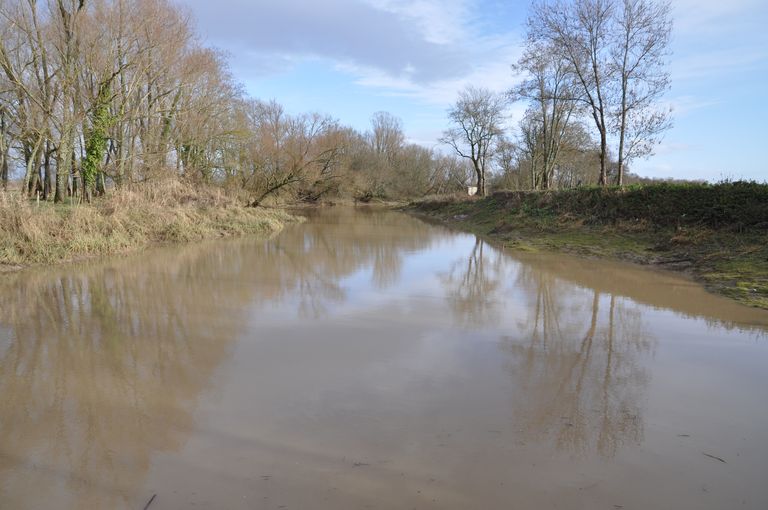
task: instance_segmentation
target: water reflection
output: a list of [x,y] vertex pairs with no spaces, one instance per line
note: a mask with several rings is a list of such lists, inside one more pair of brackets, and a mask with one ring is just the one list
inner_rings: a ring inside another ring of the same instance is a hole
[[678,274],[606,260],[598,260],[547,253],[512,252],[508,255],[523,265],[536,266],[556,277],[575,286],[596,290],[602,294],[620,296],[630,299],[638,309],[669,310],[682,319],[703,319],[712,329],[746,331],[753,332],[756,337],[765,337],[768,330],[768,315],[763,311],[743,306],[732,300],[723,298],[708,292],[700,285]]
[[449,271],[441,276],[447,291],[447,296],[455,317],[459,324],[466,326],[479,326],[493,324],[498,321],[500,304],[505,274],[503,266],[505,260],[501,253],[493,249],[487,250],[485,241],[477,237],[468,255],[452,264]]
[[277,284],[270,289],[272,293],[260,296],[264,300],[274,300],[289,296],[296,297],[301,316],[318,318],[327,314],[330,307],[345,302],[344,278],[364,269],[370,268],[372,286],[380,291],[399,281],[404,254],[427,249],[435,240],[434,231],[427,225],[399,213],[362,209],[335,208],[330,210],[306,210],[298,212],[309,219],[301,228],[288,229],[272,242],[264,244],[253,257],[255,264],[252,270],[265,275],[271,275]]
[[[411,455],[423,480],[441,464],[460,474],[474,455],[503,473],[518,453],[498,448],[519,439],[549,450],[610,459],[630,445],[647,441],[649,385],[656,372],[653,356],[664,340],[648,315],[660,309],[670,310],[670,330],[683,332],[698,320],[717,332],[746,330],[765,336],[767,315],[717,298],[685,281],[620,265],[556,256],[506,253],[472,236],[459,235],[394,212],[341,209],[303,212],[309,220],[269,240],[247,240],[156,250],[141,256],[7,276],[0,280],[0,505],[12,508],[141,508],[148,499],[144,483],[159,453],[181,456],[192,437],[200,440],[199,403],[217,399],[217,374],[242,381],[238,388],[228,388],[222,420],[243,433],[244,458],[269,451],[269,434],[295,432],[284,441],[324,453],[316,472],[329,473],[337,451],[351,441],[381,458]],[[508,425],[515,435],[501,438],[488,433]],[[445,483],[458,493],[466,476]],[[251,353],[235,364],[232,353]],[[370,469],[355,469],[355,476],[365,478]],[[447,449],[450,434],[462,437]],[[444,432],[435,440],[434,422]]]
[[[157,250],[146,256],[6,276],[0,282],[0,497],[9,507],[47,508],[45,502],[60,501],[59,508],[111,508],[143,496],[135,494],[155,452],[178,450],[192,429],[194,402],[226,355],[229,347],[248,327],[248,317],[256,307],[287,301],[302,316],[320,316],[345,299],[342,279],[371,265],[373,285],[383,287],[396,281],[403,251],[422,249],[432,240],[427,226],[404,216],[374,215],[367,221],[358,221],[352,211],[340,210],[283,233],[279,238],[267,241],[246,241]],[[374,228],[376,236],[364,234]]]
[[[0,476],[3,500],[11,507],[44,508],[44,501],[61,501],[60,508],[109,508],[130,497],[147,469],[153,452],[178,449],[191,427],[194,400],[207,382],[241,327],[242,307],[252,296],[252,290],[237,284],[238,261],[211,250],[184,250],[178,253],[162,252],[149,257],[54,272],[29,272],[1,281],[0,316],[5,332],[0,353]],[[218,275],[201,283],[205,275]]]
[[533,298],[530,317],[524,321],[521,332],[514,337],[506,337],[501,345],[510,355],[509,367],[515,386],[521,389],[514,397],[515,416],[519,419],[520,427],[529,438],[551,440],[558,448],[573,452],[597,451],[601,456],[612,457],[621,444],[640,442],[643,438],[643,416],[642,403],[649,376],[645,365],[657,341],[649,332],[637,307],[627,305],[623,299],[576,287],[539,268],[521,265],[517,282],[528,289],[527,295]]
[[[643,416],[641,404],[649,375],[644,365],[656,342],[644,323],[639,308],[614,295],[575,285],[541,264],[522,264],[478,238],[466,259],[455,262],[442,280],[455,317],[461,325],[488,328],[498,327],[503,336],[500,344],[507,357],[508,371],[513,381],[512,406],[517,428],[529,440],[550,442],[560,449],[575,453],[594,450],[606,457],[613,456],[620,444],[640,442],[643,437]],[[520,291],[526,306],[511,308],[504,297]]]

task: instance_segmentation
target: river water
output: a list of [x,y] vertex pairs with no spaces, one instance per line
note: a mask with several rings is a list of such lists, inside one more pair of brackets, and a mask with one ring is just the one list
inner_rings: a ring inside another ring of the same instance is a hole
[[0,509],[152,509],[548,509],[768,509],[768,312],[746,308],[708,293],[684,278],[632,266],[560,255],[505,252],[476,238],[394,212],[337,208],[306,213],[309,219],[268,240],[234,240],[152,250],[143,254],[3,276],[0,280]]

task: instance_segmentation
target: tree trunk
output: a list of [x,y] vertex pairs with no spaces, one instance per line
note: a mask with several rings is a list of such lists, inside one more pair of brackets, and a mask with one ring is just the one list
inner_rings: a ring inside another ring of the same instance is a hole
[[56,183],[54,202],[59,203],[64,201],[67,192],[69,175],[72,168],[72,153],[74,144],[73,135],[73,126],[70,124],[66,124],[63,130],[62,135],[57,154]]
[[478,189],[477,191],[479,196],[486,197],[485,186],[485,179],[484,170],[481,166],[479,161],[473,161],[474,166],[476,174],[476,185]]
[[[623,186],[624,176],[624,156],[626,132],[626,111],[623,111],[621,116],[620,135],[618,157],[617,180],[616,184],[620,187]],[[626,101],[624,98],[622,108],[626,110]]]
[[2,174],[2,188],[6,192],[9,178],[8,159],[5,153],[2,156],[2,166],[0,170]]
[[621,116],[619,130],[619,142],[618,157],[617,180],[616,184],[620,187],[623,186],[624,168],[624,159],[625,143],[627,123],[627,87],[628,87],[626,79],[626,57],[625,55],[624,63],[624,67],[622,70],[622,89],[621,112]]
[[9,178],[8,152],[4,147],[3,147],[3,151],[0,155],[0,177],[2,181],[2,189],[6,192]]
[[41,190],[40,167],[40,156],[38,151],[34,159],[33,167],[33,171],[29,185],[28,195],[31,197],[35,197],[37,192]]
[[7,188],[9,177],[9,171],[8,158],[10,150],[9,144],[6,141],[6,124],[4,111],[0,115],[0,180],[2,183],[2,188],[5,192]]
[[96,185],[96,192],[97,196],[104,196],[106,193],[105,176],[104,172],[100,172],[97,176]]
[[51,170],[51,152],[50,141],[46,140],[45,144],[44,163],[43,193],[42,196],[44,200],[48,200],[48,199],[53,188],[52,183],[53,176]]
[[42,142],[42,138],[39,138],[34,146],[26,145],[24,152],[25,152],[26,167],[24,179],[22,183],[21,191],[22,195],[30,196],[31,192],[31,185],[33,181],[33,175],[37,177],[37,167],[39,164],[39,153]]
[[600,148],[600,173],[599,180],[598,184],[603,187],[607,185],[607,136],[605,130],[601,130],[600,137],[601,137]]

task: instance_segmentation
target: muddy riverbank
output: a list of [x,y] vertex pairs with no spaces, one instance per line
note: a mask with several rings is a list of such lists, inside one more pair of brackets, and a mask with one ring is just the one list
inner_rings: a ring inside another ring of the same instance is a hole
[[[531,252],[552,251],[566,252],[592,258],[622,260],[684,273],[707,287],[710,291],[729,297],[749,306],[768,309],[768,223],[760,223],[756,212],[748,219],[753,223],[741,224],[725,213],[707,221],[706,210],[697,213],[701,218],[686,214],[687,208],[668,212],[666,217],[658,213],[659,205],[647,204],[655,213],[645,215],[640,206],[619,213],[609,200],[591,197],[593,190],[560,192],[576,204],[554,204],[563,197],[541,193],[499,193],[484,199],[469,199],[465,197],[449,197],[411,203],[405,210],[496,241],[512,249]],[[567,195],[580,193],[586,196],[574,199]],[[671,201],[686,197],[671,197],[663,200]],[[706,200],[716,201],[716,196]]]

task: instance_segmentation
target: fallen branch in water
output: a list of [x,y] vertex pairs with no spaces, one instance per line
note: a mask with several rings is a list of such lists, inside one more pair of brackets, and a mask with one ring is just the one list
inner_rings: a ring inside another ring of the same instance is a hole
[[157,495],[158,494],[153,494],[145,506],[143,510],[148,510],[148,509],[155,499]]
[[703,455],[719,461],[723,463],[727,463],[726,462],[725,460],[721,458],[707,453],[703,453]]

